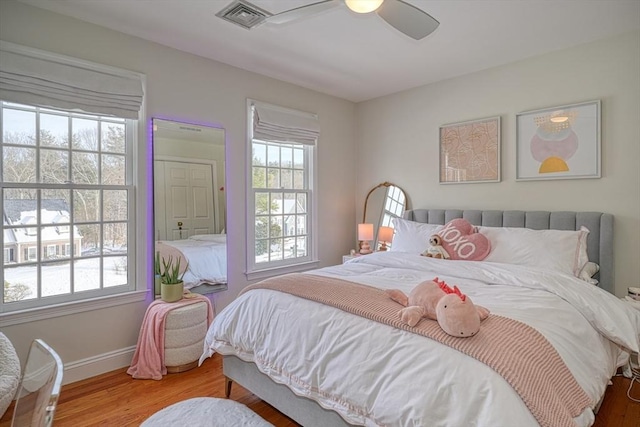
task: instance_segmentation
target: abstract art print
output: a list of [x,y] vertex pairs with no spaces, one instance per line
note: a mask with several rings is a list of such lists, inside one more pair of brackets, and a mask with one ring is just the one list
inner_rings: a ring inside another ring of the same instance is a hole
[[600,136],[600,100],[518,113],[516,117],[516,180],[531,180],[601,178],[600,155],[601,151]]
[[440,127],[440,170],[439,183],[467,183],[500,182],[500,142],[501,134],[500,117],[489,118],[444,125]]

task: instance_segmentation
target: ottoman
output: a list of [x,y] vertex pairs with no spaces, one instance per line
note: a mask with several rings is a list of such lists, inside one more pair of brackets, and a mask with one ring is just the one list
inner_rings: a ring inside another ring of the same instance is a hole
[[189,399],[172,405],[156,413],[143,422],[139,427],[164,427],[171,426],[208,427],[274,427],[244,405],[232,400],[206,397]]
[[167,315],[165,323],[164,359],[168,374],[182,372],[197,367],[199,359],[203,352],[204,339],[208,328],[207,322],[208,304],[203,301],[171,310]]

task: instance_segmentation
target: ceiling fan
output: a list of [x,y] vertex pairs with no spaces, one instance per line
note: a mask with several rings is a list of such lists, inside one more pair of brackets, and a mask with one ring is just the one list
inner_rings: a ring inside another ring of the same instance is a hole
[[265,19],[265,23],[282,24],[327,10],[345,3],[348,8],[357,13],[369,13],[374,12],[393,27],[408,36],[416,40],[420,40],[433,32],[439,26],[439,22],[430,15],[414,6],[401,0],[324,0],[273,15]]

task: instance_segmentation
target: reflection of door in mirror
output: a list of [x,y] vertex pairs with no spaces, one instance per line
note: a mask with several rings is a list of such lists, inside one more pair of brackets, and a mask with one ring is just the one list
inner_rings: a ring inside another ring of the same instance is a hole
[[[368,223],[373,224],[375,248],[379,248],[378,236],[379,228],[382,226],[393,227],[393,218],[402,217],[403,213],[407,206],[407,200],[405,192],[398,186],[389,182],[384,182],[371,189],[365,198],[365,202],[363,216],[363,223]],[[386,247],[391,247],[392,243],[386,241]]]
[[161,258],[180,257],[188,267],[183,278],[186,290],[204,284],[226,284],[226,220],[225,177],[225,133],[223,129],[159,119],[153,119],[154,181],[154,210],[156,249]]

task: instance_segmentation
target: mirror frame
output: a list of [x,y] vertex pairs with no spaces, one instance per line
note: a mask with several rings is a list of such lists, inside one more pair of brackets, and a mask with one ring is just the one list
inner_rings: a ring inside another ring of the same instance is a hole
[[[228,236],[228,199],[227,184],[228,180],[227,165],[227,152],[226,129],[220,125],[193,122],[159,116],[155,116],[150,119],[151,124],[150,128],[151,134],[151,182],[152,206],[151,219],[153,234],[153,256],[151,261],[152,271],[155,259],[157,239],[156,218],[156,197],[155,178],[156,169],[155,165],[157,153],[156,141],[156,121],[171,122],[175,124],[187,126],[195,126],[215,130],[219,130],[223,132],[224,140],[222,145],[224,149],[224,172],[223,176],[224,181],[222,186],[224,195],[223,209],[221,210],[224,220],[222,229],[224,234]],[[207,295],[226,290],[228,289],[229,269],[229,253],[227,244],[226,251],[226,282],[212,284],[206,282],[189,289],[193,292]]]
[[[368,206],[368,202],[370,197],[374,191],[382,187],[386,187],[386,190],[381,209],[384,210],[384,201],[386,200],[389,187],[395,187],[399,189],[404,194],[405,198],[403,205],[403,212],[407,210],[408,204],[408,199],[406,191],[401,187],[391,182],[385,181],[372,188],[367,194],[364,201],[363,218],[362,223],[366,223],[367,214]],[[377,248],[378,244],[377,238],[380,225],[380,220],[378,220],[377,224],[374,224],[374,248]]]

